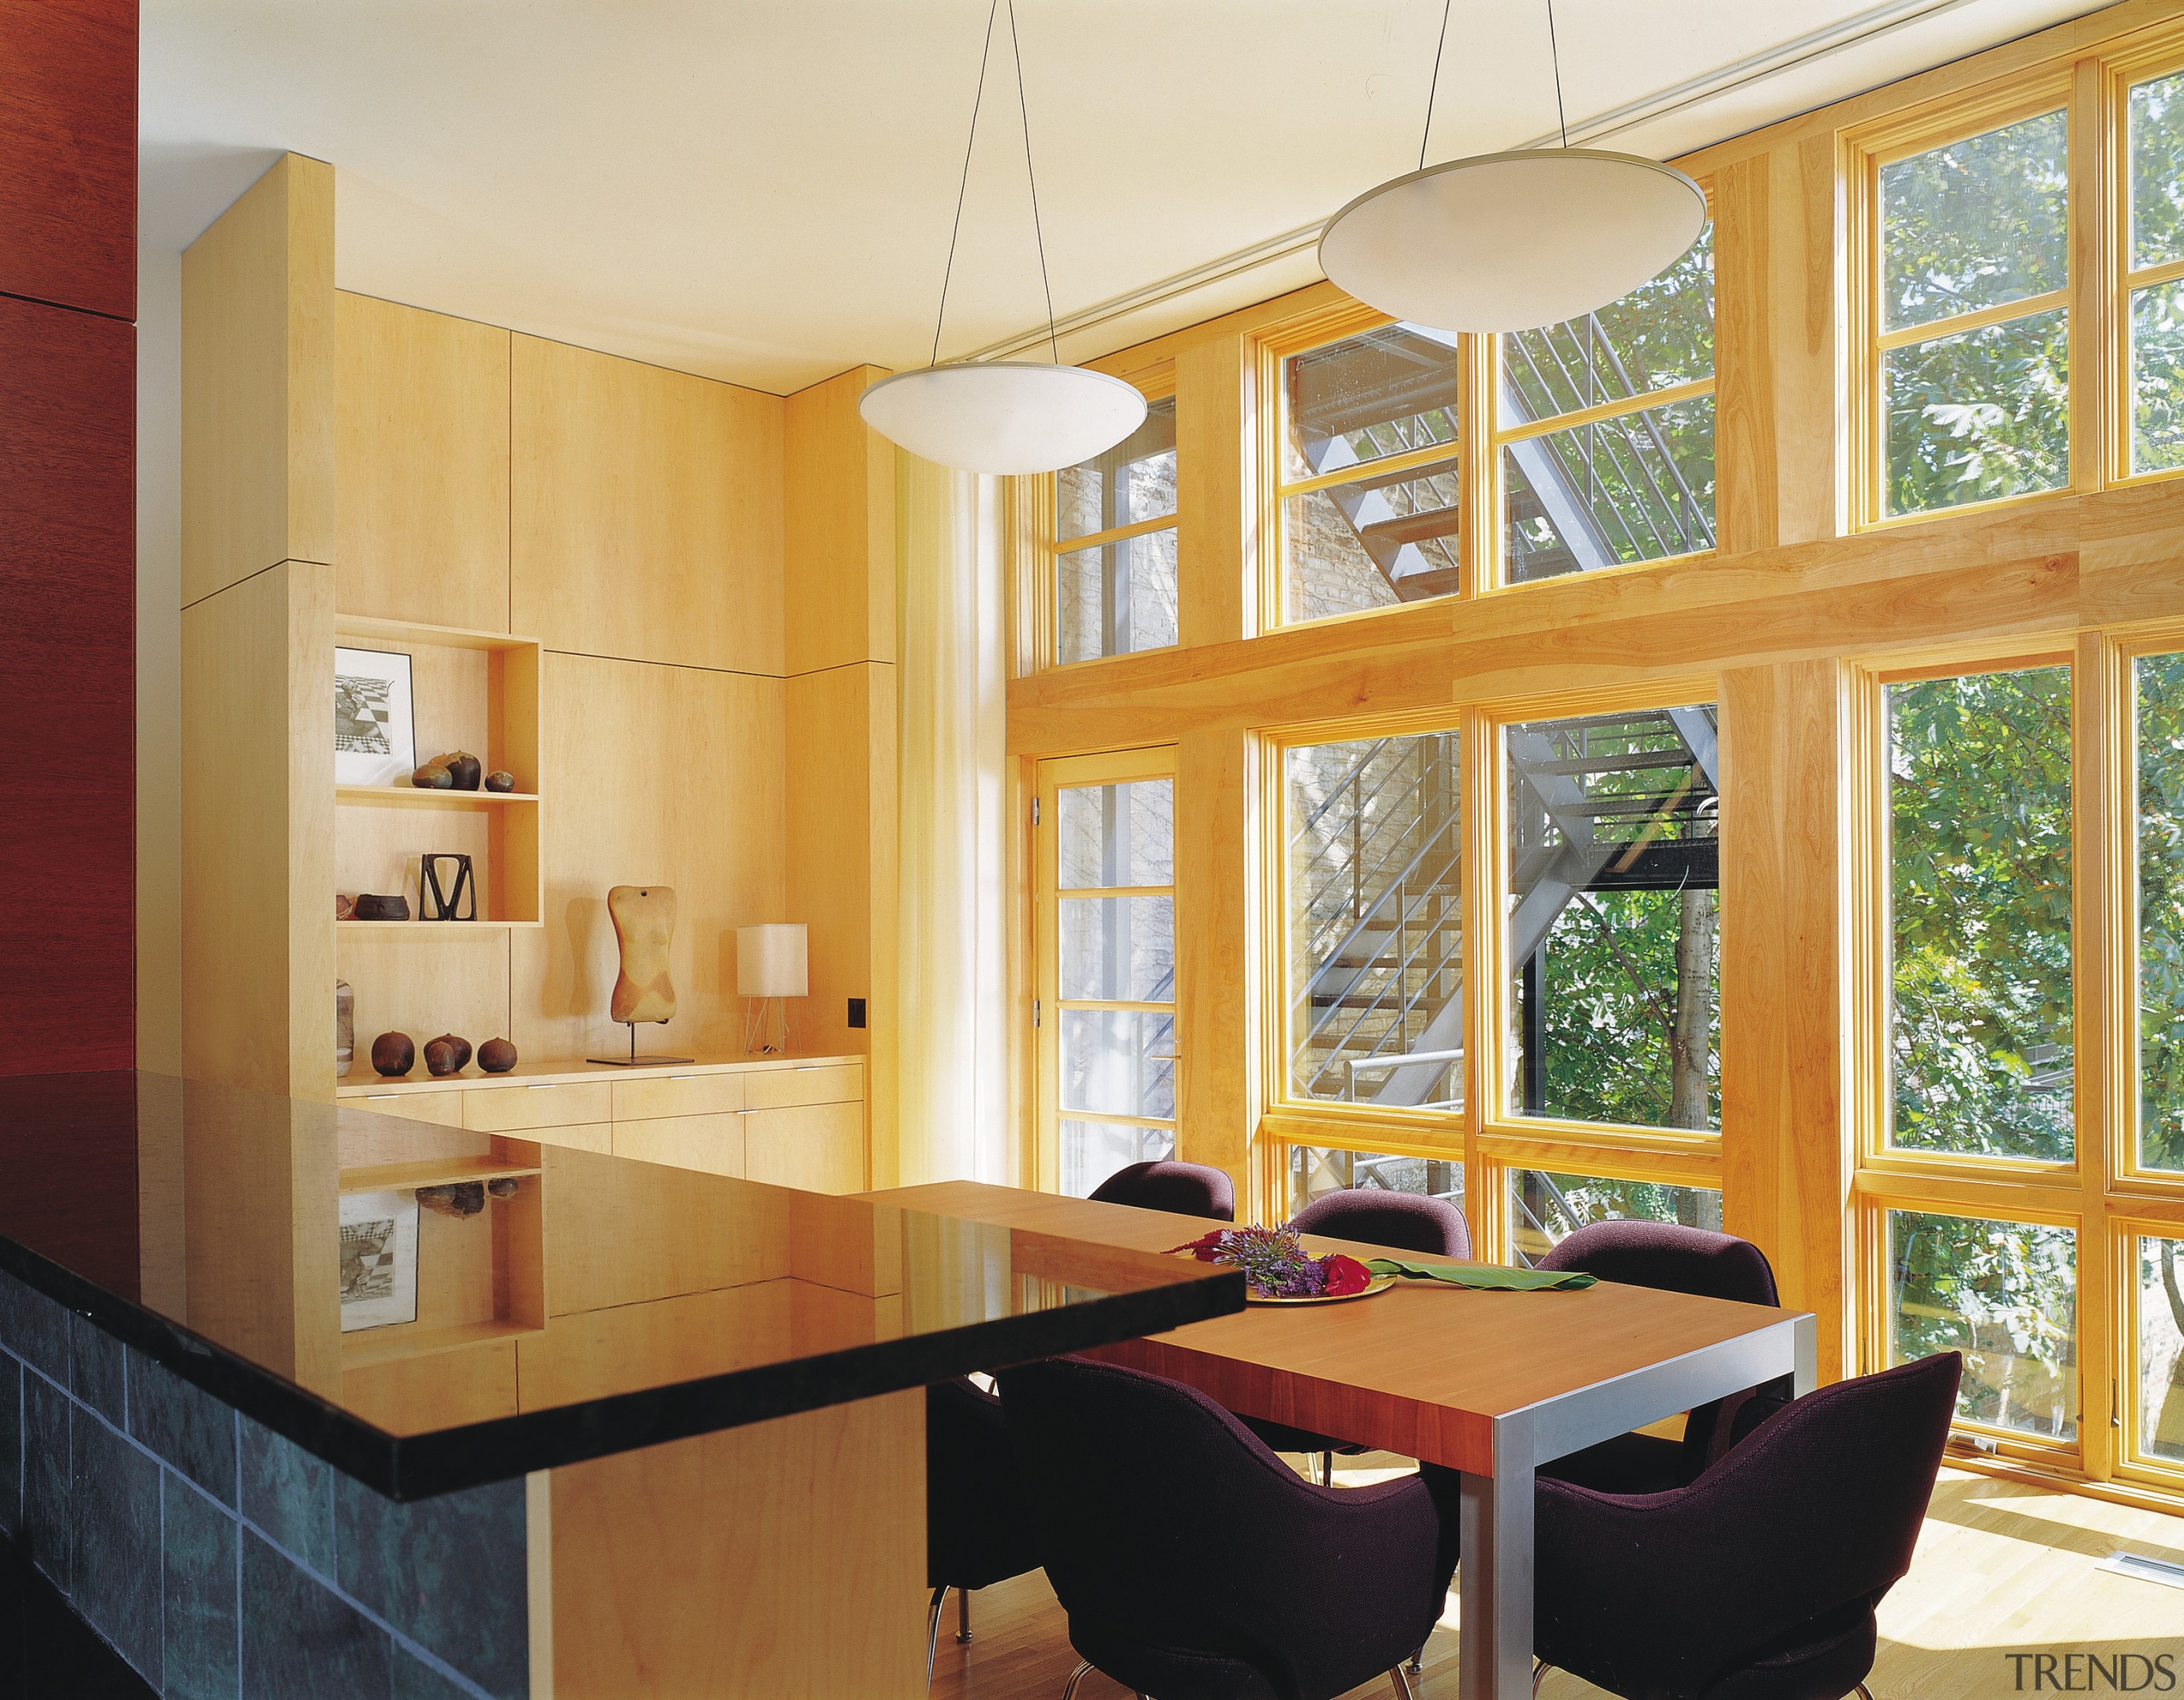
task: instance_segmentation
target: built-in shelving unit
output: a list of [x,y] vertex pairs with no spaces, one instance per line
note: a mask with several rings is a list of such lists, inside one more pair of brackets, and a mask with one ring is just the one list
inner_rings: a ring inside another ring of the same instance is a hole
[[[533,638],[384,619],[336,616],[336,646],[398,651],[410,657],[417,759],[462,748],[478,757],[485,771],[506,770],[514,776],[518,788],[507,793],[423,789],[404,785],[334,787],[336,891],[405,896],[413,918],[410,922],[345,921],[337,929],[342,940],[369,931],[405,929],[405,936],[437,931],[538,925],[543,915],[542,798],[539,792],[541,646]],[[423,853],[470,855],[477,887],[476,920],[466,923],[424,920],[420,865]]]

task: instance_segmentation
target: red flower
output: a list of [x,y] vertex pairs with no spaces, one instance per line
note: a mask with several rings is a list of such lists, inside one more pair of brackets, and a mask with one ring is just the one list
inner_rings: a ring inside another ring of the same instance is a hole
[[1371,1274],[1363,1264],[1346,1255],[1331,1254],[1322,1260],[1321,1268],[1325,1279],[1325,1292],[1329,1296],[1344,1296],[1363,1292],[1371,1283]]
[[1228,1230],[1215,1230],[1198,1239],[1170,1249],[1170,1255],[1188,1251],[1191,1252],[1198,1261],[1214,1262],[1221,1257]]

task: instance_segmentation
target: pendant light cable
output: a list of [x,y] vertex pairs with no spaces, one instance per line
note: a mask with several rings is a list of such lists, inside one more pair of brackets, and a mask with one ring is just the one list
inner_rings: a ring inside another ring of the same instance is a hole
[[1563,151],[1569,149],[1566,119],[1559,61],[1559,48],[1554,23],[1554,0],[1546,0],[1547,17],[1550,37],[1550,46],[1558,110],[1558,119]]
[[984,82],[990,58],[993,26],[1001,0],[992,0],[989,12],[962,175],[959,186],[959,197],[950,237],[929,365],[938,366],[938,352],[946,301],[967,186],[967,178],[974,148],[977,122],[982,105]]
[[1053,363],[1060,366],[1057,333],[1037,201],[1028,119],[1028,105],[1025,100],[1020,49],[1014,0],[1009,0],[1008,9],[1012,51],[1016,71],[1030,197],[1043,283],[1049,317],[1050,357]]
[[1452,0],[1444,0],[1443,13],[1432,72],[1419,156],[1419,170],[1424,171],[1438,90],[1438,80],[1447,37]]

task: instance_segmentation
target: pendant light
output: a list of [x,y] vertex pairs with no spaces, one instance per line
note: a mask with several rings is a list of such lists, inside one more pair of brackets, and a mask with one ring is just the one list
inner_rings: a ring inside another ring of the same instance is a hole
[[[1340,209],[1323,231],[1318,254],[1325,275],[1354,297],[1398,319],[1451,332],[1507,332],[1553,324],[1598,310],[1654,277],[1683,254],[1703,232],[1707,217],[1704,193],[1688,176],[1658,161],[1627,154],[1569,148],[1551,0],[1546,0],[1562,146],[1474,156],[1426,167],[1426,138],[1420,139],[1420,169],[1368,191]],[[1426,114],[1428,137],[1441,59],[1438,48]],[[1449,12],[1445,0],[1442,44],[1444,49]]]
[[1060,363],[1038,213],[1014,1],[1008,7],[1035,230],[1049,321],[1050,363],[1004,361],[938,363],[940,336],[999,0],[990,9],[962,178],[933,339],[932,364],[874,384],[860,396],[859,412],[870,427],[910,452],[938,463],[976,473],[1012,476],[1049,472],[1092,458],[1128,437],[1143,421],[1147,404],[1140,392],[1119,379]]

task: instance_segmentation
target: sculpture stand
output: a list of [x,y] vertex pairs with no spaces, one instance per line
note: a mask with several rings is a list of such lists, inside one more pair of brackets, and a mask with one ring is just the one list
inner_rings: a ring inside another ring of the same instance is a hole
[[626,1057],[607,1058],[595,1057],[586,1059],[590,1064],[612,1066],[653,1066],[687,1064],[695,1061],[694,1058],[646,1055],[640,1058],[636,1051],[636,1022],[625,1023],[630,1030],[630,1054]]

